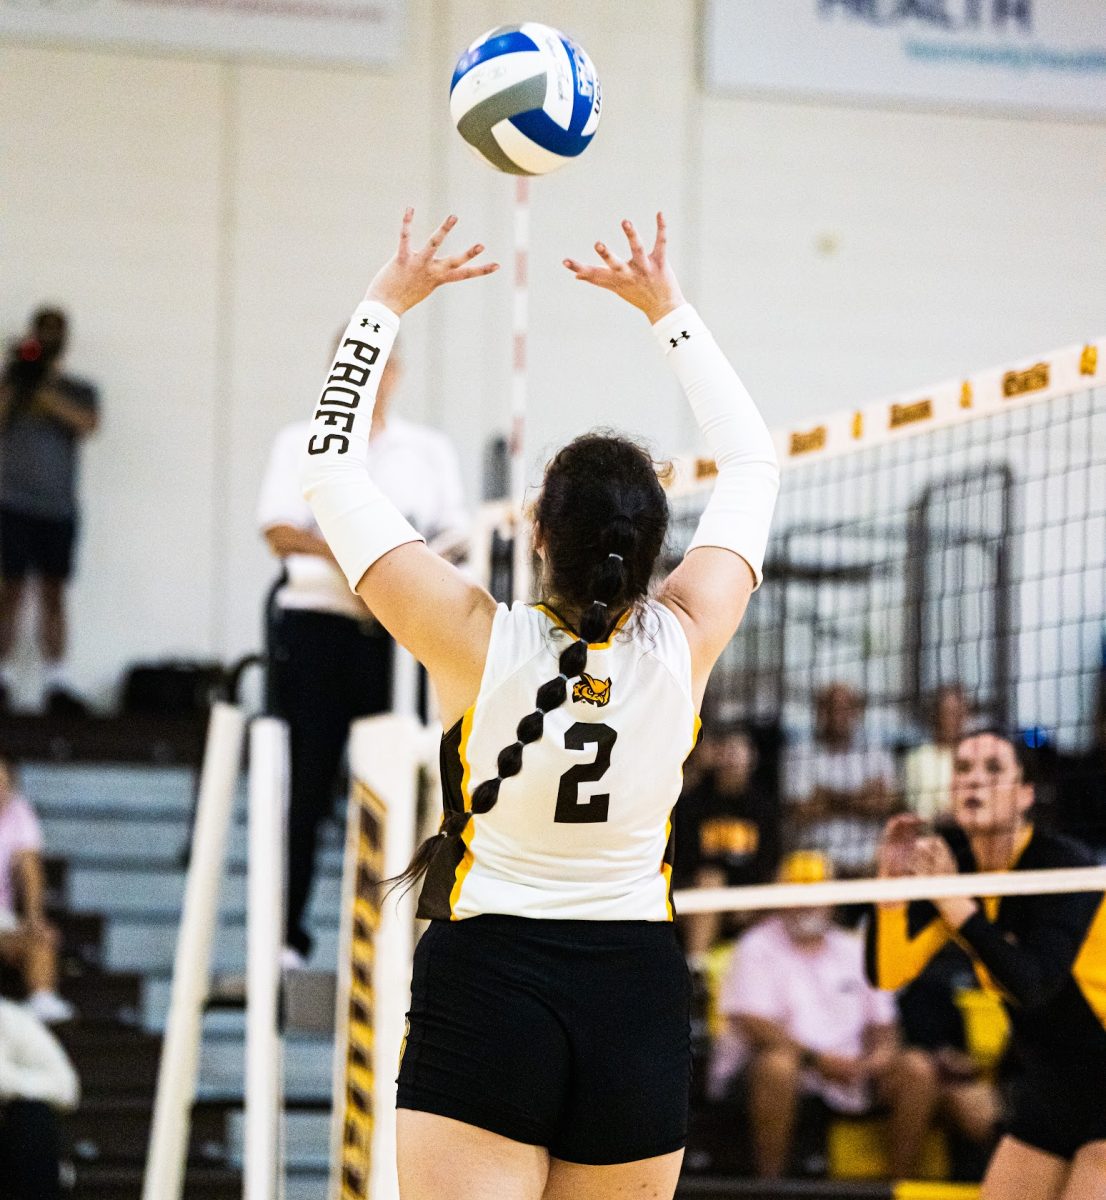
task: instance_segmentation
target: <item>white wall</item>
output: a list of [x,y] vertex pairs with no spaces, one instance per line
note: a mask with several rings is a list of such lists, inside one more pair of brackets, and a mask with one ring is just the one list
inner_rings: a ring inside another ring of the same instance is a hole
[[[424,228],[450,209],[463,217],[457,238],[478,238],[509,263],[512,185],[474,160],[448,125],[446,88],[455,53],[489,24],[532,15],[532,5],[509,0],[412,0],[405,62],[392,72],[223,63],[0,43],[0,331],[15,334],[40,300],[63,302],[75,320],[71,367],[103,386],[104,428],[85,451],[81,573],[74,590],[74,659],[82,685],[106,700],[125,661],[167,653],[233,656],[258,645],[260,599],[274,572],[252,525],[253,502],[270,439],[280,424],[308,413],[331,340],[391,243],[403,205],[415,203]],[[535,468],[558,442],[596,423],[640,431],[664,454],[687,447],[692,429],[637,315],[574,281],[557,265],[565,253],[584,255],[597,236],[613,240],[624,213],[646,225],[657,206],[669,212],[682,279],[776,424],[1101,333],[1106,295],[1106,126],[815,106],[702,95],[697,82],[695,4],[639,0],[628,23],[625,6],[565,0],[544,13],[580,38],[598,65],[606,89],[602,129],[584,161],[534,187],[529,447]],[[510,354],[510,270],[437,297],[405,321],[403,411],[446,427],[459,444],[475,501],[484,439],[505,422]]]

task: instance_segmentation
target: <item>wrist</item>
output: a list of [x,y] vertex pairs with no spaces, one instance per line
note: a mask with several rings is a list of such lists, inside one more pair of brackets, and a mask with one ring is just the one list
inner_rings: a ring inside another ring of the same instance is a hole
[[960,930],[979,910],[975,901],[965,897],[953,897],[945,899],[939,899],[934,902],[945,923],[955,930]]
[[655,326],[666,317],[687,303],[682,294],[677,292],[662,300],[652,303],[647,306],[642,306],[642,310],[651,325]]
[[371,285],[361,303],[379,305],[386,309],[398,320],[414,304],[405,304],[399,297],[392,295],[385,289],[379,289]]

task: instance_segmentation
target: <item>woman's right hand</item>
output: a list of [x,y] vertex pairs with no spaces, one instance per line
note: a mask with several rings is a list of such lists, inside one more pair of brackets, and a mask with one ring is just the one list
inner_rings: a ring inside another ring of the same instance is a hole
[[399,317],[441,285],[489,275],[498,269],[499,263],[489,263],[470,267],[471,261],[485,250],[479,242],[457,256],[437,258],[435,254],[458,221],[452,214],[441,224],[421,250],[411,250],[410,229],[415,210],[408,208],[403,216],[399,244],[396,253],[377,273],[366,292],[365,300],[382,303]]
[[656,236],[653,248],[647,254],[631,221],[623,220],[622,225],[630,250],[630,259],[625,262],[614,256],[603,242],[595,242],[595,249],[604,265],[587,266],[571,258],[564,259],[562,264],[580,280],[610,290],[643,312],[652,324],[686,302],[673,270],[667,259],[667,230],[663,213],[658,212],[656,219]]
[[904,813],[891,818],[885,827],[877,855],[878,877],[888,878],[916,875],[914,860],[916,848],[919,840],[926,831],[926,824],[914,814]]

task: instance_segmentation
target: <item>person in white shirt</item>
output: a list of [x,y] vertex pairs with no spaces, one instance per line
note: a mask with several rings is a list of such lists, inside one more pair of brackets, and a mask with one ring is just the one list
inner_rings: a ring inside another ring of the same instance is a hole
[[903,764],[903,783],[904,803],[907,810],[929,823],[945,818],[951,821],[951,792],[955,749],[967,731],[970,710],[966,693],[961,683],[950,683],[938,688],[932,700],[933,739],[908,751]]
[[865,701],[855,689],[839,681],[820,689],[815,699],[815,739],[788,748],[784,762],[784,792],[789,811],[786,818],[793,824],[792,841],[796,848],[818,850],[828,857],[837,876],[854,877],[874,874],[876,857],[884,821],[896,808],[894,760],[884,747],[865,742],[861,726]]
[[61,1194],[59,1179],[60,1137],[58,1113],[75,1109],[79,1098],[79,1080],[63,1048],[46,1027],[24,1008],[0,998],[0,1181],[2,1194],[12,1200],[58,1200]]
[[0,758],[0,961],[20,969],[27,992],[27,1006],[38,1019],[48,1023],[63,1022],[73,1018],[73,1007],[57,993],[59,933],[47,918],[42,829],[32,805],[16,790],[9,765]]
[[[394,643],[345,581],[301,493],[299,476],[309,424],[302,420],[280,430],[273,445],[258,504],[257,521],[269,547],[284,564],[288,578],[277,593],[269,636],[270,706],[290,727],[291,764],[285,966],[299,966],[309,957],[312,941],[304,922],[312,885],[319,825],[331,813],[336,779],[351,720],[389,709]],[[403,420],[390,410],[399,371],[398,362],[392,358],[382,378],[368,449],[369,470],[378,486],[437,550],[453,558],[466,543],[468,522],[458,457],[451,441],[441,432]]]

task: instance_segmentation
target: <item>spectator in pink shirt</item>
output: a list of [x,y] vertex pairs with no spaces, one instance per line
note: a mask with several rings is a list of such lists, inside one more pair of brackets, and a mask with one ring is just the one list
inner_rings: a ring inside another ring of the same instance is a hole
[[[789,1164],[800,1098],[814,1094],[834,1113],[860,1114],[882,1105],[889,1109],[891,1125],[891,1161],[895,1177],[911,1177],[939,1099],[936,1071],[927,1054],[900,1046],[893,993],[876,991],[866,980],[861,939],[832,924],[830,909],[791,909],[763,921],[741,938],[720,994],[720,1010],[749,1049],[748,1094],[754,1156],[761,1177],[781,1178]],[[828,878],[830,871],[823,855],[801,851],[786,860],[780,874],[783,882],[808,882]]]
[[45,876],[42,859],[42,833],[37,817],[27,800],[14,789],[10,768],[0,759],[0,960],[21,969],[28,995],[27,1008],[44,1023],[55,1023],[71,1019],[74,1011],[57,993],[58,933],[45,916]]

